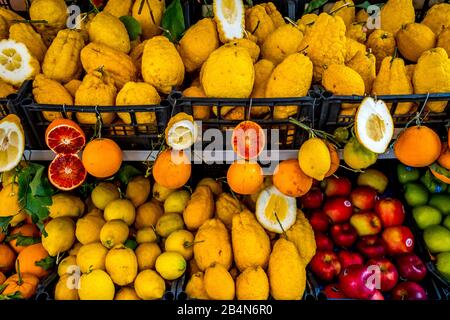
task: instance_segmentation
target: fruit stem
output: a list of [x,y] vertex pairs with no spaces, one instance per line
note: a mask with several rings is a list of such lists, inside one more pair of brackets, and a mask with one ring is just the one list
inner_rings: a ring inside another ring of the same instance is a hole
[[274,212],[273,212],[281,229],[283,234],[285,235],[286,239],[288,239],[287,235],[280,221],[276,212],[275,210]]
[[20,287],[23,283],[23,281],[20,269],[20,261],[21,260],[17,259],[17,263],[18,275],[18,281],[17,283]]
[[330,13],[328,14],[332,15],[337,12],[344,8],[349,7],[354,7],[354,5],[353,5],[349,2],[350,3],[346,3],[340,7],[335,9],[336,10],[330,11]]
[[354,169],[341,164],[339,166],[343,168],[344,169],[348,170],[352,172],[359,173],[363,173],[364,171],[365,170],[358,169]]
[[291,117],[290,116],[289,120],[292,124],[296,125],[305,130],[309,133],[309,137],[312,138],[316,137],[316,136],[322,139],[331,141],[334,144],[340,145],[339,144],[334,135],[333,135],[321,130],[313,129],[304,124],[297,120]]
[[90,4],[93,6],[95,13],[99,13],[99,11],[97,7],[93,2],[92,0],[89,0]]

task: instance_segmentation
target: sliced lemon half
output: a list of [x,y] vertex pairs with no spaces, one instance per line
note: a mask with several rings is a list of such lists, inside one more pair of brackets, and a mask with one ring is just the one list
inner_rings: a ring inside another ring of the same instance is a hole
[[11,114],[0,121],[0,172],[8,171],[16,167],[19,163],[23,155],[25,146],[25,142],[24,133],[20,120],[16,115]]
[[26,46],[22,43],[11,40],[2,40],[0,43],[0,77],[3,81],[15,85],[21,85],[25,80],[30,79],[40,72],[40,66],[38,60],[32,56]]
[[198,136],[198,128],[193,119],[193,117],[185,113],[180,113],[171,118],[166,129],[166,142],[172,149],[177,150],[184,150],[191,147],[195,142]]

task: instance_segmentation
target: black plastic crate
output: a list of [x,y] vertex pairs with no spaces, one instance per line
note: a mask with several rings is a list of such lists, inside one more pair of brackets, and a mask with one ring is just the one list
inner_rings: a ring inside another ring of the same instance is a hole
[[[202,127],[203,131],[210,129],[218,129],[223,132],[231,130],[242,121],[249,120],[256,122],[266,131],[266,142],[268,150],[298,149],[304,140],[308,139],[308,132],[291,123],[288,118],[294,118],[312,128],[317,128],[320,112],[320,96],[311,91],[309,96],[296,98],[272,98],[238,99],[198,98],[185,97],[179,92],[174,92],[169,96],[169,100],[173,107],[173,114],[184,112],[193,116],[193,106],[206,106],[218,108],[216,114],[211,110],[210,119],[202,121]],[[243,117],[235,120],[230,120],[223,117],[221,109],[230,106],[244,108]],[[285,119],[274,119],[274,112],[276,107],[297,106],[297,112],[290,117]],[[251,112],[252,108],[262,107],[268,106],[270,110],[264,118],[251,116]],[[275,145],[271,143],[273,129],[278,130],[279,141]],[[224,139],[224,151],[231,142]]]
[[[32,81],[28,81],[25,85],[27,93],[16,107],[19,115],[23,115],[23,119],[26,123],[32,137],[31,147],[35,149],[47,149],[45,142],[45,131],[49,124],[42,114],[43,111],[56,112],[60,112],[64,118],[69,118],[71,112],[72,114],[71,120],[77,121],[74,113],[90,113],[99,114],[108,112],[119,113],[117,112],[129,113],[131,118],[131,124],[102,124],[102,137],[106,138],[110,138],[117,142],[123,150],[144,149],[158,149],[164,141],[164,131],[171,113],[171,107],[168,101],[164,100],[158,105],[116,106],[80,106],[48,105],[38,104],[33,100],[31,92]],[[156,123],[137,123],[136,116],[136,112],[155,112]],[[85,133],[88,139],[93,136],[96,130],[96,125],[86,124],[79,124]]]

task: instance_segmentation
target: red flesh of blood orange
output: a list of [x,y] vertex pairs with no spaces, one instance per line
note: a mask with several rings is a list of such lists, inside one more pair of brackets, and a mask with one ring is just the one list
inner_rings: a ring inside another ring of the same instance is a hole
[[74,154],[57,154],[55,158],[49,166],[48,173],[49,181],[57,188],[61,190],[67,191],[72,190],[78,187],[86,180],[87,172],[78,156]]
[[233,151],[237,153],[238,156],[246,160],[255,159],[260,155],[264,148],[265,144],[265,135],[263,129],[256,123],[252,121],[243,121],[236,126],[233,131],[232,139],[232,143]]
[[49,125],[46,131],[45,136],[47,146],[54,152],[58,154],[60,153],[65,154],[74,154],[78,152],[82,149],[86,142],[85,134],[82,130],[76,123],[71,120],[65,119],[56,119]]

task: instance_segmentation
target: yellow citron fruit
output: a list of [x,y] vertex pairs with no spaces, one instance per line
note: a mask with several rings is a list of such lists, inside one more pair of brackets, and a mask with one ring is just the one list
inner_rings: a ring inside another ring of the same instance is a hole
[[200,186],[205,185],[209,187],[215,196],[219,196],[223,191],[221,182],[212,178],[207,177],[200,180],[197,186]]
[[388,0],[381,10],[381,30],[385,30],[394,34],[405,24],[411,23],[415,21],[415,12],[413,2],[413,0]]
[[103,210],[105,209],[108,203],[120,197],[120,193],[118,189],[114,184],[106,182],[101,182],[94,188],[91,194],[91,198],[93,203],[98,209]]
[[188,261],[192,258],[193,254],[194,235],[190,232],[186,230],[177,230],[170,234],[167,238],[165,242],[165,251],[177,252],[182,255],[184,259]]
[[0,201],[2,208],[0,211],[0,217],[4,217],[15,216],[22,212],[19,203],[19,187],[17,183],[12,183],[2,188],[0,192]]
[[184,225],[183,219],[181,215],[177,213],[166,213],[160,217],[156,225],[156,233],[162,237],[167,237],[173,232],[177,230],[183,229]]
[[123,243],[127,240],[129,233],[129,227],[124,221],[120,220],[112,220],[105,223],[102,227],[100,233],[100,241],[106,248],[110,249],[115,246]]
[[120,51],[126,53],[130,52],[130,40],[127,31],[124,24],[116,17],[106,12],[100,12],[93,18],[89,25],[89,36],[90,42],[94,42],[106,45],[112,48]]
[[123,220],[129,226],[134,223],[136,213],[135,212],[135,208],[130,200],[124,199],[117,199],[110,202],[106,207],[104,211],[104,217],[106,221],[117,220],[115,219]]
[[115,16],[118,18],[129,15],[133,2],[132,0],[109,0],[106,4],[103,10],[103,11]]
[[237,39],[230,42],[229,43],[229,44],[242,47],[243,48],[247,50],[250,55],[254,64],[255,63],[257,62],[261,51],[259,46],[253,41],[247,38],[243,38],[241,39]]
[[58,266],[58,270],[57,271],[59,276],[61,277],[65,275],[66,274],[71,274],[75,273],[78,267],[76,264],[76,256],[70,255],[68,256],[59,262]]
[[303,38],[303,35],[300,30],[291,24],[286,24],[273,31],[275,32],[270,33],[264,42],[261,49],[262,55],[263,58],[271,61],[276,65],[280,63],[289,55],[297,52],[302,49],[300,45]]
[[275,186],[271,186],[261,191],[256,204],[256,217],[259,222],[266,230],[280,234],[289,229],[295,222],[297,206],[296,205],[296,199],[285,195],[278,190]]
[[230,300],[234,299],[235,293],[235,285],[234,281],[232,277],[225,267],[219,264],[217,264],[206,269],[204,276],[204,284],[205,290],[207,294],[211,299],[216,300]]
[[130,200],[136,208],[145,203],[150,193],[151,185],[150,180],[142,176],[135,177],[128,183],[126,191],[126,198]]
[[76,230],[75,234],[78,241],[83,244],[87,244],[100,241],[100,233],[105,222],[103,218],[92,214],[88,214],[76,222]]
[[128,287],[122,287],[116,294],[114,298],[114,300],[141,300],[137,294],[134,288]]
[[245,26],[244,21],[245,15],[245,11],[244,4],[242,0],[214,0],[213,4],[214,18],[217,25],[220,40],[224,43],[228,42],[230,40],[243,38],[244,34]]
[[165,130],[166,143],[174,150],[183,150],[188,148],[192,146],[195,142],[198,136],[198,128],[194,121],[193,117],[183,112],[181,112],[172,117],[169,121]]
[[49,208],[49,215],[51,218],[66,217],[77,218],[83,215],[85,208],[85,206],[83,202],[80,198],[75,196],[68,193],[59,193],[52,196],[52,204]]
[[78,291],[79,296],[81,300],[113,300],[115,293],[115,289],[114,284],[111,278],[105,271],[101,270],[95,270],[91,272],[82,275],[80,279],[80,287]]
[[180,253],[176,252],[172,252],[168,251],[170,252],[165,252],[158,256],[156,260],[155,266],[156,270],[164,279],[169,280],[173,280],[177,279],[183,275],[185,271],[187,266],[186,261]]
[[87,273],[93,270],[98,270],[96,269],[105,270],[105,260],[108,250],[99,242],[91,244],[84,245],[80,248],[76,257],[76,261],[78,266],[79,266],[82,273]]
[[160,26],[163,14],[165,10],[165,1],[161,0],[136,0],[132,8],[132,15],[139,23],[142,29],[142,33],[143,39],[148,39],[153,37],[162,33]]
[[77,287],[71,283],[71,276],[67,274],[65,274],[61,276],[56,285],[55,288],[54,296],[55,300],[79,300]]
[[71,218],[64,217],[53,219],[45,225],[45,230],[48,236],[42,235],[42,244],[50,256],[55,256],[68,250],[71,248],[75,241],[75,224]]
[[123,286],[133,283],[133,282],[137,275],[138,267],[137,259],[135,253],[131,249],[124,246],[125,245],[120,244],[111,249],[106,256],[105,263],[106,270],[115,284]]
[[155,227],[158,220],[164,213],[164,212],[160,204],[156,200],[152,200],[152,201],[145,203],[137,208],[136,213],[135,226],[138,230],[146,227]]
[[180,190],[174,192],[170,194],[166,200],[164,202],[164,211],[166,212],[179,213],[183,213],[184,210],[189,200],[191,195],[189,191],[185,190]]
[[188,203],[183,213],[183,218],[186,225],[189,230],[195,230],[199,228],[204,222],[213,217],[214,211],[214,201],[213,194],[210,188],[206,186],[197,186]]
[[267,300],[269,295],[269,281],[264,269],[259,266],[251,267],[246,269],[237,277],[236,282],[236,295],[238,300]]
[[361,144],[359,142],[356,137],[352,137],[347,143],[344,148],[343,153],[343,158],[346,164],[353,169],[357,170],[366,168],[374,164],[378,158],[377,154],[371,151],[366,148]]
[[[24,151],[25,145],[25,141],[24,132],[20,120],[16,115],[11,114],[3,118],[0,122],[0,172],[8,171],[16,167],[19,163],[22,157]],[[0,53],[0,64],[2,60],[1,57],[1,50]],[[1,41],[0,44],[1,47]]]
[[161,250],[158,245],[157,243],[142,243],[136,248],[135,252],[137,259],[139,272],[148,269],[154,269],[157,257],[161,254]]
[[205,300],[209,300],[209,297],[206,292],[204,285],[204,276],[203,272],[197,272],[193,274],[192,275],[187,284],[185,290],[188,297],[194,299]]
[[446,28],[450,27],[450,3],[437,3],[432,5],[430,9],[428,10],[426,15],[422,22],[424,24],[428,26],[436,35],[440,35]]
[[175,191],[174,189],[170,189],[163,186],[156,182],[155,181],[152,192],[153,198],[160,202],[164,202],[171,193]]
[[397,44],[399,51],[403,57],[412,62],[416,62],[422,54],[424,52],[435,47],[437,38],[436,36],[430,28],[424,24],[418,23],[408,23],[410,24],[403,25],[400,29],[395,35]]
[[223,222],[228,229],[231,229],[233,216],[240,213],[244,207],[239,201],[238,199],[234,198],[231,194],[227,193],[221,193],[218,197],[215,203],[215,216]]
[[149,243],[157,241],[157,236],[155,231],[153,227],[147,227],[137,231],[136,237],[136,241],[138,244],[145,243]]
[[302,144],[298,153],[298,159],[300,167],[305,174],[319,181],[322,181],[327,173],[330,169],[331,165],[331,158],[329,150],[326,144],[322,139],[318,138],[310,138]]
[[80,243],[79,242],[75,243],[68,253],[70,256],[74,256],[76,258],[81,247],[82,247],[84,246]]
[[138,296],[144,300],[150,300],[159,299],[163,297],[165,290],[165,284],[164,279],[160,276],[153,270],[144,270],[138,274],[134,282],[134,287]]

